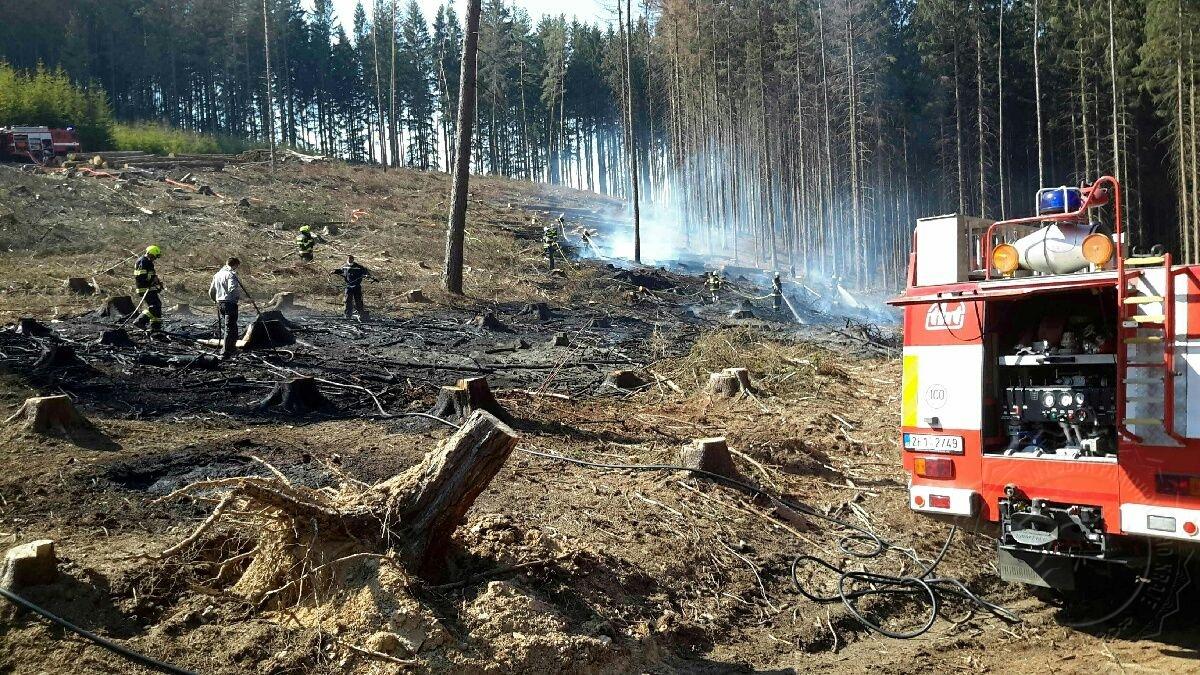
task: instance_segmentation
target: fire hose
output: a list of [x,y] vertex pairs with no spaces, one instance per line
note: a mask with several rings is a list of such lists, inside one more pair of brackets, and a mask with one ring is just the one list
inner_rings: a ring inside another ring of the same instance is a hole
[[[947,595],[965,601],[1009,623],[1019,623],[1023,620],[1014,612],[983,598],[971,591],[959,579],[930,577],[944,558],[957,531],[957,526],[952,526],[939,552],[929,564],[922,563],[913,551],[896,546],[865,527],[831,516],[812,508],[769,493],[757,486],[716,473],[686,466],[663,464],[624,464],[593,462],[517,446],[518,451],[531,455],[591,468],[646,471],[683,471],[743,490],[757,497],[761,496],[781,506],[851,531],[840,540],[839,549],[848,556],[861,559],[878,558],[890,550],[899,551],[924,568],[917,576],[890,575],[864,571],[845,570],[815,556],[805,554],[797,555],[791,563],[790,574],[794,589],[813,602],[825,604],[841,601],[853,617],[866,628],[895,639],[914,639],[931,630]],[[866,617],[855,603],[863,597],[901,595],[923,597],[929,601],[928,618],[919,628],[904,632],[890,630]],[[811,562],[839,575],[838,591],[835,595],[823,596],[811,593],[799,579],[798,569],[804,562]],[[430,418],[457,429],[460,425],[427,413],[403,413],[404,415]],[[847,587],[850,582],[869,583],[868,589],[852,590]]]
[[0,585],[0,595],[19,607],[36,614],[59,626],[77,634],[99,646],[104,648],[126,659],[143,665],[150,668],[175,675],[196,675],[191,671],[186,670],[129,649],[115,642],[80,627],[54,614],[5,588]]

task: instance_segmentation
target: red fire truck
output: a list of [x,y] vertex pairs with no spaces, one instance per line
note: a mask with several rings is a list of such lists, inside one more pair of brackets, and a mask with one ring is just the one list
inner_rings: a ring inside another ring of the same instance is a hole
[[0,161],[31,161],[42,163],[73,153],[80,152],[81,148],[75,129],[71,127],[61,129],[42,126],[15,126],[5,128],[0,126]]
[[1156,542],[1200,542],[1200,266],[1174,264],[1169,253],[1134,254],[1127,250],[1119,180],[1105,176],[1089,186],[1042,189],[1038,194],[1036,216],[998,222],[953,215],[919,220],[914,233],[906,290],[890,303],[903,309],[904,343],[901,435],[903,464],[910,476],[909,505],[914,511],[989,526],[997,531],[1001,577],[1052,588],[1073,589],[1076,570],[1093,563],[1121,563],[1136,570]]

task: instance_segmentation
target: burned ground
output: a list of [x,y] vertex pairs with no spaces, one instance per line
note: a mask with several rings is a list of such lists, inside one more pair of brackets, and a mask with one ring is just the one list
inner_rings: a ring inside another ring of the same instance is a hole
[[[797,326],[756,300],[755,319],[729,320],[737,296],[761,297],[762,285],[736,282],[718,307],[701,303],[702,280],[694,275],[575,259],[560,278],[541,271],[531,213],[603,222],[616,205],[591,195],[494,180],[474,183],[468,241],[467,299],[444,296],[436,285],[445,184],[442,176],[328,165],[239,167],[198,177],[222,197],[201,195],[155,182],[29,175],[0,167],[4,323],[32,316],[48,329],[45,334],[0,333],[0,396],[7,411],[31,395],[66,393],[111,444],[92,447],[6,425],[0,432],[0,544],[55,538],[66,575],[59,583],[29,590],[29,598],[79,625],[198,672],[549,672],[796,670],[1112,670],[1181,667],[1196,645],[1166,604],[1129,636],[1104,628],[1073,629],[1054,604],[996,580],[990,538],[958,532],[937,571],[1023,614],[1019,625],[952,603],[930,633],[914,640],[892,641],[865,630],[840,603],[814,604],[793,588],[790,567],[800,553],[893,574],[918,568],[903,548],[929,562],[947,539],[946,526],[911,515],[894,437],[900,378],[890,329],[850,321],[798,294],[793,298],[809,326]],[[381,562],[353,566],[334,584],[288,608],[263,608],[232,592],[229,570],[254,547],[253,534],[228,522],[172,560],[154,558],[186,537],[213,510],[212,498],[159,500],[197,481],[280,473],[293,483],[313,488],[382,481],[411,467],[454,430],[428,417],[442,385],[485,376],[520,437],[519,448],[472,508],[438,579],[418,579]],[[276,292],[294,292],[299,307],[285,311],[295,342],[214,363],[194,340],[211,337],[214,317],[203,302],[209,276],[229,253],[244,257],[246,283],[260,304]],[[811,511],[870,528],[898,548],[866,562],[839,552],[846,530],[729,486],[680,472],[578,466],[536,452],[622,467],[674,464],[684,443],[725,435],[742,478]],[[168,313],[166,342],[132,331],[127,346],[95,344],[115,321],[96,312],[108,295],[126,293],[127,265],[104,269],[151,241],[163,245],[168,304],[191,303],[193,316]],[[6,607],[0,610],[0,670],[15,672],[140,672],[108,652]],[[371,322],[343,321],[330,269],[352,252],[382,280],[366,287]],[[328,408],[291,412],[263,404],[277,383],[302,375],[314,378]],[[295,225],[339,220],[311,267],[286,259]],[[734,366],[749,368],[755,394],[725,401],[703,393],[710,373]],[[871,615],[897,628],[922,622],[926,605],[902,598],[862,604]],[[631,391],[602,386],[610,371],[633,370],[646,385]],[[62,287],[67,276],[93,278],[101,293],[82,297]],[[53,346],[70,348],[76,359],[37,364]],[[638,285],[651,290],[647,301],[630,305],[624,293]],[[419,287],[431,302],[407,302],[406,293]],[[827,591],[834,579],[818,573],[812,583]],[[488,311],[499,325],[478,325]]]

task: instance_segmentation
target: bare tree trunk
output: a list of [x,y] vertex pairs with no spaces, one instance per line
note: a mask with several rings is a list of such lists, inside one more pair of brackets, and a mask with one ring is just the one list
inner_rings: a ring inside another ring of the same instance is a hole
[[1044,164],[1043,130],[1040,88],[1040,60],[1039,49],[1040,11],[1040,0],[1034,0],[1033,39],[1033,47],[1036,123],[1037,127],[1038,183],[1039,188],[1045,185]]
[[377,108],[377,112],[379,116],[378,127],[380,162],[385,173],[388,165],[386,156],[385,117],[382,105],[381,80],[380,81],[378,50],[379,17],[372,16],[372,24],[374,72]]
[[638,146],[634,124],[634,110],[632,96],[631,61],[632,50],[631,46],[632,36],[631,0],[626,0],[625,19],[627,23],[624,29],[625,45],[625,78],[628,132],[629,138],[629,165],[632,200],[634,238],[634,263],[641,263],[641,243],[640,220]]
[[1004,129],[1003,98],[1004,28],[1004,2],[999,2],[998,6],[999,18],[999,27],[997,65],[997,74],[998,92],[997,99],[998,129],[997,140],[998,144],[997,159],[997,168],[999,188],[1000,219],[1007,219],[1006,189],[1004,169]]
[[270,56],[270,42],[269,19],[267,0],[263,0],[262,5],[263,13],[265,68],[267,111],[267,128],[269,140],[269,148],[270,166],[273,172],[275,164],[275,143],[272,84],[272,78]]
[[1116,66],[1114,16],[1113,0],[1108,0],[1109,55],[1109,60],[1111,83],[1112,107],[1112,126],[1113,176],[1119,179],[1121,178],[1121,170],[1119,136],[1119,129],[1120,117]]
[[389,34],[391,45],[391,60],[389,118],[390,141],[389,148],[389,161],[396,165],[399,154],[398,126],[396,118],[396,41],[397,0],[392,0],[392,13]]
[[465,227],[472,141],[475,119],[477,63],[481,0],[468,0],[468,9],[461,64],[454,181],[451,194],[451,211],[448,224],[443,281],[445,291],[456,294],[463,294],[463,272]]
[[974,0],[975,5],[973,15],[975,27],[976,75],[976,89],[977,99],[976,104],[977,120],[977,145],[979,165],[979,217],[986,217],[987,207],[986,201],[985,158],[984,116],[983,109],[983,72],[982,49],[982,9],[978,0]]

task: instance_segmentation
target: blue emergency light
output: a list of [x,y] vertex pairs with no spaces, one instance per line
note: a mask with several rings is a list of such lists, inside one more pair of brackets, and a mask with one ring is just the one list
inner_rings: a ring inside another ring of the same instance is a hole
[[1044,215],[1075,212],[1080,209],[1083,203],[1082,192],[1080,188],[1063,186],[1055,188],[1044,188],[1038,191],[1038,215]]

